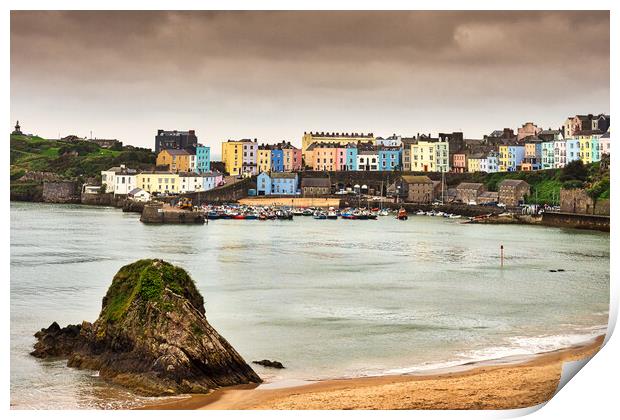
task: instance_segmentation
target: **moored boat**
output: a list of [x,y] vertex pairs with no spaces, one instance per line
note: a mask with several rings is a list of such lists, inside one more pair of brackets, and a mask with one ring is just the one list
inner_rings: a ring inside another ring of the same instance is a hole
[[401,207],[398,212],[396,218],[399,220],[408,220],[408,215],[406,210],[402,207]]
[[316,211],[314,214],[313,218],[319,220],[323,220],[327,219],[327,214],[324,212],[320,211]]

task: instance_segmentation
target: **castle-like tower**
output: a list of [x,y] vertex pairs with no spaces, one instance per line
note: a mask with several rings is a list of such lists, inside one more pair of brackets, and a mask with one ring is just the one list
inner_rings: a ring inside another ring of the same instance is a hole
[[18,135],[24,134],[21,131],[19,123],[19,121],[17,121],[15,126],[15,130],[11,133],[13,134]]

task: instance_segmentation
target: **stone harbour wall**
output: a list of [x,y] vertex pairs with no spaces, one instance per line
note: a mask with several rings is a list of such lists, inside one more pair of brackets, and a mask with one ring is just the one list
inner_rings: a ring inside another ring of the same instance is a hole
[[609,232],[610,230],[610,216],[580,214],[557,212],[543,212],[542,224],[547,226],[567,228],[588,229]]
[[579,214],[609,216],[610,214],[610,200],[598,200],[594,201],[587,193],[585,189],[561,189],[560,194],[560,208],[562,213],[574,213]]
[[59,182],[45,182],[43,185],[42,198],[44,202],[51,203],[81,203],[80,189],[81,189],[77,182],[73,181],[61,181]]
[[185,211],[166,207],[161,203],[145,205],[141,215],[140,221],[147,224],[202,224],[206,222],[203,214],[199,212]]

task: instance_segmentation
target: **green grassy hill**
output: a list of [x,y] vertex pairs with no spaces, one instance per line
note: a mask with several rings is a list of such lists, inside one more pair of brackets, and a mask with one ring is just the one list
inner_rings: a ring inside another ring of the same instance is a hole
[[10,135],[10,165],[11,181],[15,181],[28,172],[52,172],[64,178],[79,178],[100,177],[101,171],[123,163],[132,168],[141,169],[151,169],[155,163],[155,154],[147,149],[124,147],[119,150],[104,149],[93,143],[86,141],[69,142],[58,140],[50,140],[35,136]]

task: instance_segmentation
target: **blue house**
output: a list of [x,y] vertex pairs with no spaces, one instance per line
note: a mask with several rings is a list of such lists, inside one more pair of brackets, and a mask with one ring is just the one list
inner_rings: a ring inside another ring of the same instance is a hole
[[282,172],[271,172],[273,173],[261,172],[257,178],[257,195],[294,195],[297,193],[298,185],[298,177],[296,173]]
[[507,171],[511,172],[513,171],[517,171],[517,166],[521,165],[525,155],[525,150],[524,146],[508,146],[508,150]]
[[271,171],[274,172],[283,172],[284,170],[284,159],[283,150],[281,149],[272,149],[271,152]]
[[271,178],[268,172],[263,172],[258,175],[257,180],[257,195],[270,195],[271,193]]
[[576,160],[580,160],[580,147],[578,139],[570,138],[566,140],[566,163]]
[[401,165],[401,151],[400,147],[392,147],[384,146],[379,148],[378,152],[379,170],[382,171],[391,171],[399,169]]
[[196,145],[196,172],[201,173],[205,173],[210,171],[210,147],[201,144]]
[[347,145],[346,150],[346,169],[350,171],[354,171],[358,170],[357,163],[357,147],[356,145],[351,143]]
[[279,173],[271,173],[271,194],[284,195],[294,195],[297,193],[298,183],[298,177],[296,173],[281,172]]

